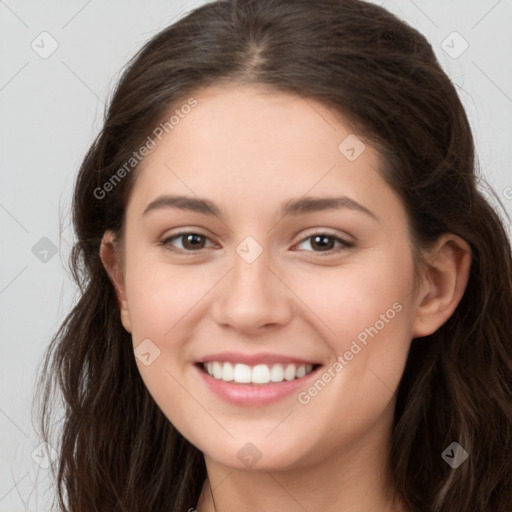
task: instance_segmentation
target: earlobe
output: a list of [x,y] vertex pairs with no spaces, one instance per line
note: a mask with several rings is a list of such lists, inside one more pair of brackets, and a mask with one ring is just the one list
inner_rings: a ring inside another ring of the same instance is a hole
[[455,235],[448,234],[442,236],[434,248],[425,258],[425,268],[423,274],[423,283],[417,296],[416,315],[414,323],[413,337],[422,337],[432,334],[450,318],[462,298],[468,282],[471,260],[471,248],[463,239]]
[[100,257],[107,273],[114,287],[118,301],[122,324],[127,331],[131,333],[131,323],[124,281],[124,274],[121,254],[119,245],[113,232],[107,230],[103,236],[100,248]]

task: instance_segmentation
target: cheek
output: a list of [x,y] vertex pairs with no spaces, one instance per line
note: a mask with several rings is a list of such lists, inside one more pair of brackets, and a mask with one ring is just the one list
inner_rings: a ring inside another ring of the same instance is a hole
[[191,404],[190,395],[182,385],[184,365],[189,363],[185,349],[190,339],[194,337],[194,329],[205,312],[203,299],[219,278],[212,269],[162,264],[162,262],[148,261],[137,265],[134,258],[132,267],[127,266],[127,295],[132,325],[132,339],[136,357],[139,347],[145,346],[150,348],[143,351],[151,353],[151,362],[146,366],[141,359],[136,358],[137,366],[147,389],[161,409],[178,429],[183,429],[193,421],[204,421],[199,410]]
[[138,258],[135,250],[132,259],[127,262],[127,281],[126,286],[134,343],[140,338],[153,338],[161,340],[169,337],[175,326],[179,326],[182,321],[186,322],[186,315],[195,308],[206,294],[216,280],[216,272],[206,265],[172,265],[143,254]]
[[[355,412],[353,428],[357,431],[357,421],[363,423],[372,421],[380,414],[398,385],[404,369],[411,340],[414,309],[412,305],[413,268],[412,259],[404,248],[399,254],[392,251],[373,254],[371,259],[330,269],[322,275],[304,273],[294,286],[300,286],[299,296],[307,297],[307,306],[320,318],[323,327],[324,341],[329,350],[332,364],[339,363],[326,378],[330,381],[328,393],[323,393],[316,406],[330,410],[329,400],[334,398],[337,404]],[[316,390],[306,391],[305,402],[315,395]],[[333,417],[332,424],[341,427],[338,420]]]
[[[412,285],[412,261],[404,247],[397,247],[385,252],[368,253],[361,259],[334,267],[307,265],[292,268],[283,268],[278,271],[293,293],[284,293],[282,300],[297,301],[296,315],[302,316],[302,321],[312,324],[341,351],[346,349],[347,342],[378,322],[377,327],[381,325],[381,315],[386,315],[385,321],[396,313],[397,302],[406,308]],[[206,308],[211,307],[208,295],[225,273],[225,269],[206,263],[194,265],[173,265],[153,260],[142,254],[138,255],[134,248],[133,257],[127,263],[127,292],[134,344],[145,338],[165,340],[167,345],[171,337],[190,321],[189,317],[206,314]]]
[[355,261],[336,267],[320,267],[315,271],[303,272],[295,278],[290,277],[290,287],[303,299],[306,306],[314,312],[324,327],[327,336],[337,353],[347,350],[351,340],[361,334],[360,338],[364,342],[366,330],[375,327],[380,332],[401,331],[408,332],[410,321],[409,315],[413,282],[413,271],[412,260],[405,251],[400,251],[401,257],[391,251],[372,254],[359,261]]
[[334,333],[323,327],[324,341],[331,355],[331,363],[320,378],[324,383],[314,383],[312,387],[301,391],[300,403],[305,405],[304,411],[323,411],[322,419],[318,420],[326,430],[326,438],[341,436],[348,440],[367,426],[373,424],[389,406],[403,373],[411,340],[413,308],[410,295],[412,284],[412,261],[404,257],[400,259],[382,254],[370,264],[357,264],[331,269],[324,276],[303,274],[300,296],[309,290],[307,305]]

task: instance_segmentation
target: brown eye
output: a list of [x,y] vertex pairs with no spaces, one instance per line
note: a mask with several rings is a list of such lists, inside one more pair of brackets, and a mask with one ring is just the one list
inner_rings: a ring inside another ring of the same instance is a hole
[[311,245],[313,248],[317,247],[322,251],[326,250],[330,250],[334,247],[335,243],[334,237],[326,235],[316,235],[311,237],[310,236],[311,241]]
[[[201,233],[189,232],[182,232],[174,235],[163,240],[160,244],[172,251],[185,253],[198,252],[205,248],[205,243],[210,239]],[[329,254],[339,252],[354,246],[354,244],[332,234],[326,233],[317,233],[307,237],[301,241],[299,245],[309,241],[312,251],[307,252],[325,253]],[[181,247],[175,245],[177,240],[181,241]]]
[[[313,252],[324,252],[326,253],[337,252],[354,246],[354,244],[347,241],[337,236],[327,233],[316,233],[305,238],[299,245],[309,241],[310,246],[313,250]],[[336,243],[340,244],[342,246],[334,247]]]
[[[192,252],[206,248],[205,247],[205,243],[208,239],[207,237],[201,234],[192,232],[183,232],[174,235],[165,239],[161,243],[161,245],[165,246],[172,250],[188,252]],[[176,240],[181,240],[182,247],[173,247],[173,242]]]

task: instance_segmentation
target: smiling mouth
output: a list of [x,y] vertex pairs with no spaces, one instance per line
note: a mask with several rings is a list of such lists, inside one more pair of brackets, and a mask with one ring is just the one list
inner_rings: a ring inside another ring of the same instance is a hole
[[298,364],[292,363],[258,364],[252,366],[240,363],[233,364],[228,362],[214,361],[208,362],[196,363],[197,367],[214,379],[234,384],[265,385],[270,385],[297,380],[307,376],[323,365],[320,364]]

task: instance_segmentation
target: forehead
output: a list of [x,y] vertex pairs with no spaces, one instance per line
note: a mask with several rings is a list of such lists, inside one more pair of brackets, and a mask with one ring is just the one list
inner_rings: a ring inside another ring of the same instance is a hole
[[[196,149],[215,147],[217,153],[227,149],[233,157],[239,155],[238,147],[243,143],[242,159],[250,150],[272,150],[274,158],[284,150],[292,150],[299,155],[311,146],[317,146],[323,139],[328,144],[333,136],[336,141],[340,136],[350,133],[345,123],[340,123],[340,118],[333,110],[318,101],[293,94],[268,89],[261,86],[237,85],[227,85],[207,88],[196,97],[197,105],[172,131],[173,137],[168,137],[167,141],[170,145],[193,141],[201,146]],[[305,136],[312,142],[306,146],[298,147],[299,140],[304,143]],[[337,158],[337,145],[331,151]],[[260,158],[264,159],[265,155],[261,153]]]
[[169,192],[208,197],[214,195],[222,204],[234,203],[250,205],[256,212],[263,203],[281,203],[287,198],[309,195],[323,195],[334,191],[356,197],[364,190],[380,188],[382,193],[375,193],[372,202],[382,202],[391,191],[377,171],[381,163],[378,153],[350,131],[350,127],[341,116],[323,103],[297,95],[250,86],[224,86],[209,87],[194,96],[197,103],[193,109],[189,109],[162,139],[136,170],[139,174],[132,197],[140,209],[159,194]]

